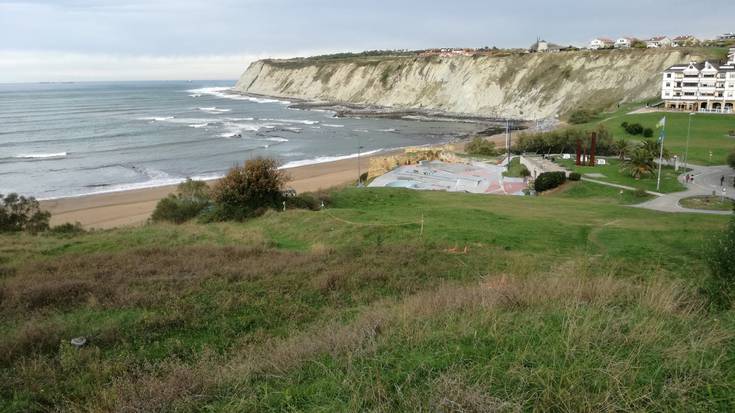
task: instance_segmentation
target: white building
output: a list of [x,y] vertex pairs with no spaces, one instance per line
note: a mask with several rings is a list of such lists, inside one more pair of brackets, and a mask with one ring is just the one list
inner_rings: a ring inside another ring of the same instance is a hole
[[734,40],[735,38],[735,33],[731,32],[729,33],[724,33],[718,36],[718,40]]
[[693,36],[689,35],[676,36],[672,41],[672,47],[687,47],[696,46],[701,42]]
[[665,36],[656,36],[646,40],[646,48],[662,48],[671,47],[672,43],[671,39]]
[[613,47],[615,43],[613,40],[605,38],[596,38],[591,41],[589,45],[589,49],[594,50],[604,49],[608,49]]
[[691,111],[706,111],[732,113],[735,105],[735,47],[730,49],[728,62],[721,65],[706,61],[702,63],[692,62],[671,67],[663,72],[661,97],[667,109],[673,109]]
[[614,42],[614,47],[618,49],[630,48],[633,44],[636,39],[628,37],[622,37],[618,39]]

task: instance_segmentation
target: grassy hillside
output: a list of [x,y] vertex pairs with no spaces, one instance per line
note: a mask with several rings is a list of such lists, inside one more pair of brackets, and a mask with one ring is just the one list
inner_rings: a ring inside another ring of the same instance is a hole
[[[5,411],[428,411],[620,411],[732,410],[735,405],[735,317],[733,311],[710,315],[697,291],[704,274],[704,242],[725,224],[725,217],[682,214],[662,214],[616,205],[601,198],[555,197],[527,198],[420,192],[396,189],[348,189],[335,192],[328,210],[275,212],[245,223],[157,225],[68,236],[0,235],[0,410]],[[87,336],[90,344],[79,351],[67,344],[71,336]]]

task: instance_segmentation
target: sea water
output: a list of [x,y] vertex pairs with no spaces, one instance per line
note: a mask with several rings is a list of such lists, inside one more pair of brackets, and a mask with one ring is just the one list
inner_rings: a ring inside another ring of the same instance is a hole
[[235,82],[215,81],[140,82],[37,84],[0,84],[0,193],[6,194],[12,192],[47,199],[175,184],[186,178],[211,179],[221,176],[231,167],[258,156],[277,158],[285,168],[356,157],[359,151],[365,155],[407,146],[441,143],[480,129],[478,124],[451,122],[427,122],[400,119],[336,118],[333,112],[296,110],[289,107],[288,101],[227,93]]

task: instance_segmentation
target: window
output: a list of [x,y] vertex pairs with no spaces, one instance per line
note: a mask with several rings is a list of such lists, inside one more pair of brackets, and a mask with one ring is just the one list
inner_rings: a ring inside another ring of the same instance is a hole
[[671,73],[667,73],[666,76],[666,78],[671,78],[672,76],[672,74]]
[[666,87],[670,87],[671,85],[671,83],[670,82],[666,82]]

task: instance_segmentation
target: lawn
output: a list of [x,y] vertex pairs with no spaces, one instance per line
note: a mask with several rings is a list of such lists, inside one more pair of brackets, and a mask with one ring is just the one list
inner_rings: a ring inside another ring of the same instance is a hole
[[734,210],[735,205],[735,201],[729,198],[724,198],[724,200],[719,196],[697,196],[683,199],[679,202],[681,206],[686,208],[707,210],[726,211]]
[[[333,191],[327,210],[272,212],[244,223],[157,225],[72,235],[0,235],[0,411],[609,411],[732,411],[735,406],[735,312],[708,313],[697,290],[705,276],[706,242],[726,224],[728,217],[693,214],[667,214],[616,205],[613,195],[578,182],[563,195],[535,197],[492,196],[382,188]],[[78,350],[69,346],[70,337],[86,336],[90,344]]]
[[522,177],[521,173],[526,167],[520,163],[520,157],[513,157],[511,161],[508,166],[508,170],[502,174],[505,176],[510,177]]
[[[620,170],[620,160],[612,158],[607,158],[607,165],[599,165],[594,167],[586,166],[576,166],[573,160],[558,160],[559,164],[568,169],[583,175],[593,173],[598,173],[604,175],[604,177],[595,177],[591,179],[627,186],[644,189],[648,191],[656,191],[657,180],[655,175],[637,180],[630,176]],[[684,185],[678,181],[678,177],[683,171],[676,172],[673,167],[667,166],[663,166],[662,171],[661,184],[659,192],[664,193],[676,192],[685,190]]]
[[[709,114],[697,113],[692,117],[688,156],[689,162],[699,165],[720,165],[725,163],[725,159],[730,151],[735,150],[735,137],[729,137],[728,132],[735,129],[735,115]],[[642,139],[642,136],[634,136],[627,134],[621,126],[621,122],[639,123],[645,127],[654,128],[664,115],[667,119],[665,147],[671,151],[672,155],[678,155],[683,162],[685,151],[689,117],[689,113],[661,112],[656,113],[616,115],[610,119],[601,122],[611,129],[616,139],[623,137],[634,140]],[[656,131],[654,137],[659,137]]]
[[553,194],[556,197],[584,200],[594,203],[610,203],[624,205],[630,205],[642,203],[655,197],[644,193],[643,194],[633,191],[619,189],[591,182],[582,181],[574,182],[568,181],[561,189]]

